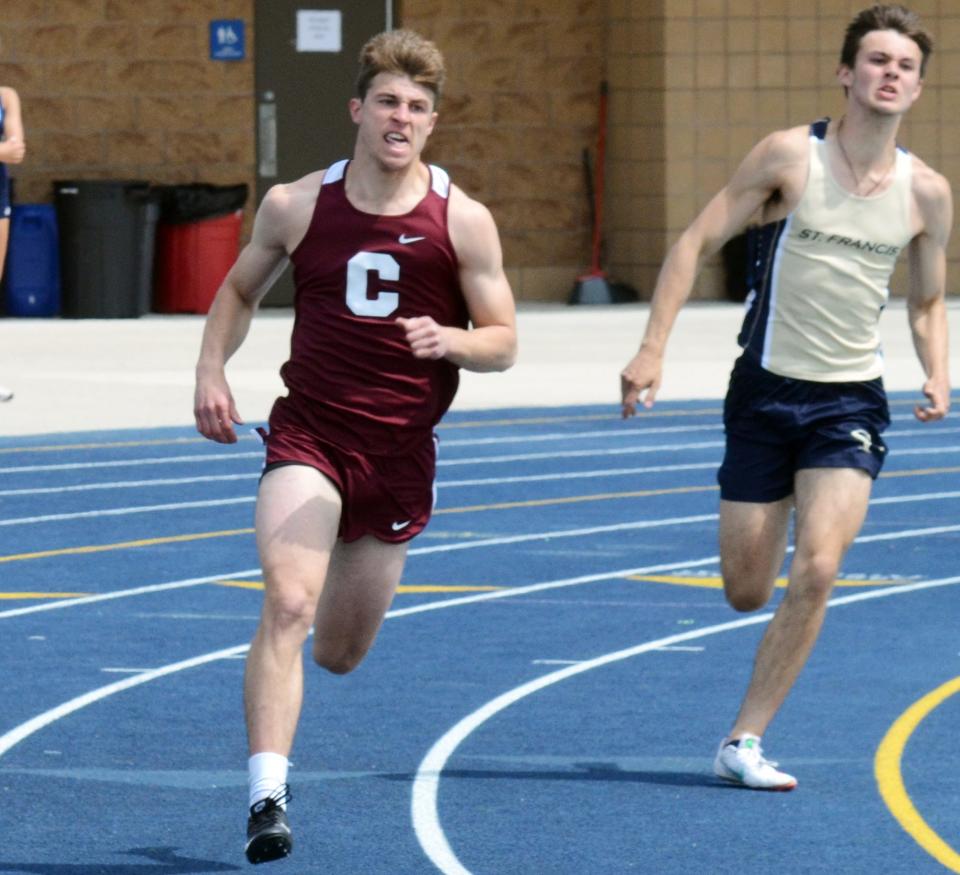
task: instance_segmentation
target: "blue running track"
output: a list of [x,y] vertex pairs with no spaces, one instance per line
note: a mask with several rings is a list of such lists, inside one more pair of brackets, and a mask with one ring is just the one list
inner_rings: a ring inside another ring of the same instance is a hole
[[[764,740],[769,752],[800,780],[792,794],[765,794],[725,786],[711,775],[712,756],[739,703],[770,609],[741,616],[725,605],[717,574],[715,471],[723,451],[718,402],[668,402],[625,423],[611,407],[506,410],[451,414],[442,426],[438,511],[425,533],[414,541],[403,584],[372,653],[358,671],[344,678],[308,670],[305,704],[292,761],[294,855],[263,870],[294,875],[545,875],[831,873],[960,873],[960,771],[955,748],[960,714],[960,436],[958,421],[919,425],[906,395],[894,395],[888,466],[877,483],[866,525],[848,557],[814,656]],[[205,442],[188,428],[0,438],[0,781],[4,804],[0,872],[66,875],[236,872],[245,870],[246,752],[241,693],[244,654],[257,622],[262,586],[251,526],[261,452],[252,435],[229,448]]]

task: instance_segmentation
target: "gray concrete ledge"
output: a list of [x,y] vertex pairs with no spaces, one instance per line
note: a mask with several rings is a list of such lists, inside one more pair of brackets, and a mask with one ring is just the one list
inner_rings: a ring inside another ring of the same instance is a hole
[[[203,328],[203,317],[150,315],[133,320],[0,319],[0,384],[14,389],[15,400],[0,405],[0,436],[192,424],[193,371]],[[612,416],[618,412],[620,370],[636,349],[648,315],[646,303],[614,306],[522,306],[518,316],[521,351],[519,363],[505,374],[464,374],[454,410],[609,403]],[[719,399],[724,393],[730,365],[738,353],[735,340],[743,310],[739,304],[690,304],[681,312],[668,349],[661,399]],[[277,373],[288,352],[292,312],[266,309],[257,315],[245,344],[228,366],[228,374],[241,415],[251,422],[265,419],[274,398],[283,390]],[[918,390],[924,379],[912,347],[903,301],[893,301],[882,319],[888,388]],[[952,300],[948,310],[955,347],[960,341],[960,300]],[[954,381],[958,378],[956,352],[952,357]]]

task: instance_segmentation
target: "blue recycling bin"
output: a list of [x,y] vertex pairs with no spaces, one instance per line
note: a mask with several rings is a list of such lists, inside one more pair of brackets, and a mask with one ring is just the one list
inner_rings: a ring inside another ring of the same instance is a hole
[[56,315],[60,308],[60,282],[58,228],[55,207],[50,204],[23,204],[14,206],[12,210],[8,250],[5,268],[5,311],[9,316],[32,317],[47,317]]

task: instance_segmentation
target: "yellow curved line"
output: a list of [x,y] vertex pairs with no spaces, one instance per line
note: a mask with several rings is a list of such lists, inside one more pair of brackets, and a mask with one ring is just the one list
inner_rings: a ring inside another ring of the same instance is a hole
[[954,872],[960,872],[960,855],[933,831],[914,806],[905,788],[900,767],[903,751],[909,738],[925,717],[948,698],[960,691],[960,676],[947,682],[920,699],[904,712],[891,727],[877,749],[874,765],[875,775],[881,796],[888,808],[904,830],[929,854],[944,866]]

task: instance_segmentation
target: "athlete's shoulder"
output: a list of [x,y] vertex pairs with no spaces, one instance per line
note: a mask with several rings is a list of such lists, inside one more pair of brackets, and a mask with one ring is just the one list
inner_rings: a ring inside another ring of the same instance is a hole
[[789,128],[776,130],[768,134],[758,143],[756,149],[761,157],[772,164],[788,164],[807,159],[809,154],[810,126],[803,125]]
[[317,171],[292,182],[276,184],[267,191],[257,211],[254,229],[254,235],[264,240],[269,239],[282,243],[289,249],[304,236],[311,219],[325,171]]
[[911,183],[915,194],[919,197],[936,200],[947,199],[951,197],[951,187],[948,179],[925,162],[916,155],[911,153],[912,161],[912,176]]
[[493,222],[492,213],[484,204],[468,195],[463,189],[454,184],[450,184],[449,191],[449,213],[451,220],[466,224]]
[[771,195],[775,192],[799,192],[806,178],[809,161],[809,130],[805,125],[792,128],[773,131],[758,141],[741,164],[730,185],[733,191],[746,191],[761,190]]
[[935,170],[915,155],[912,156],[911,192],[925,232],[930,235],[944,239],[949,235],[953,217],[952,195],[951,186],[947,178]]
[[261,209],[265,208],[270,212],[274,213],[296,208],[306,201],[315,201],[326,172],[326,169],[314,172],[292,182],[275,184],[267,192],[262,202]]

